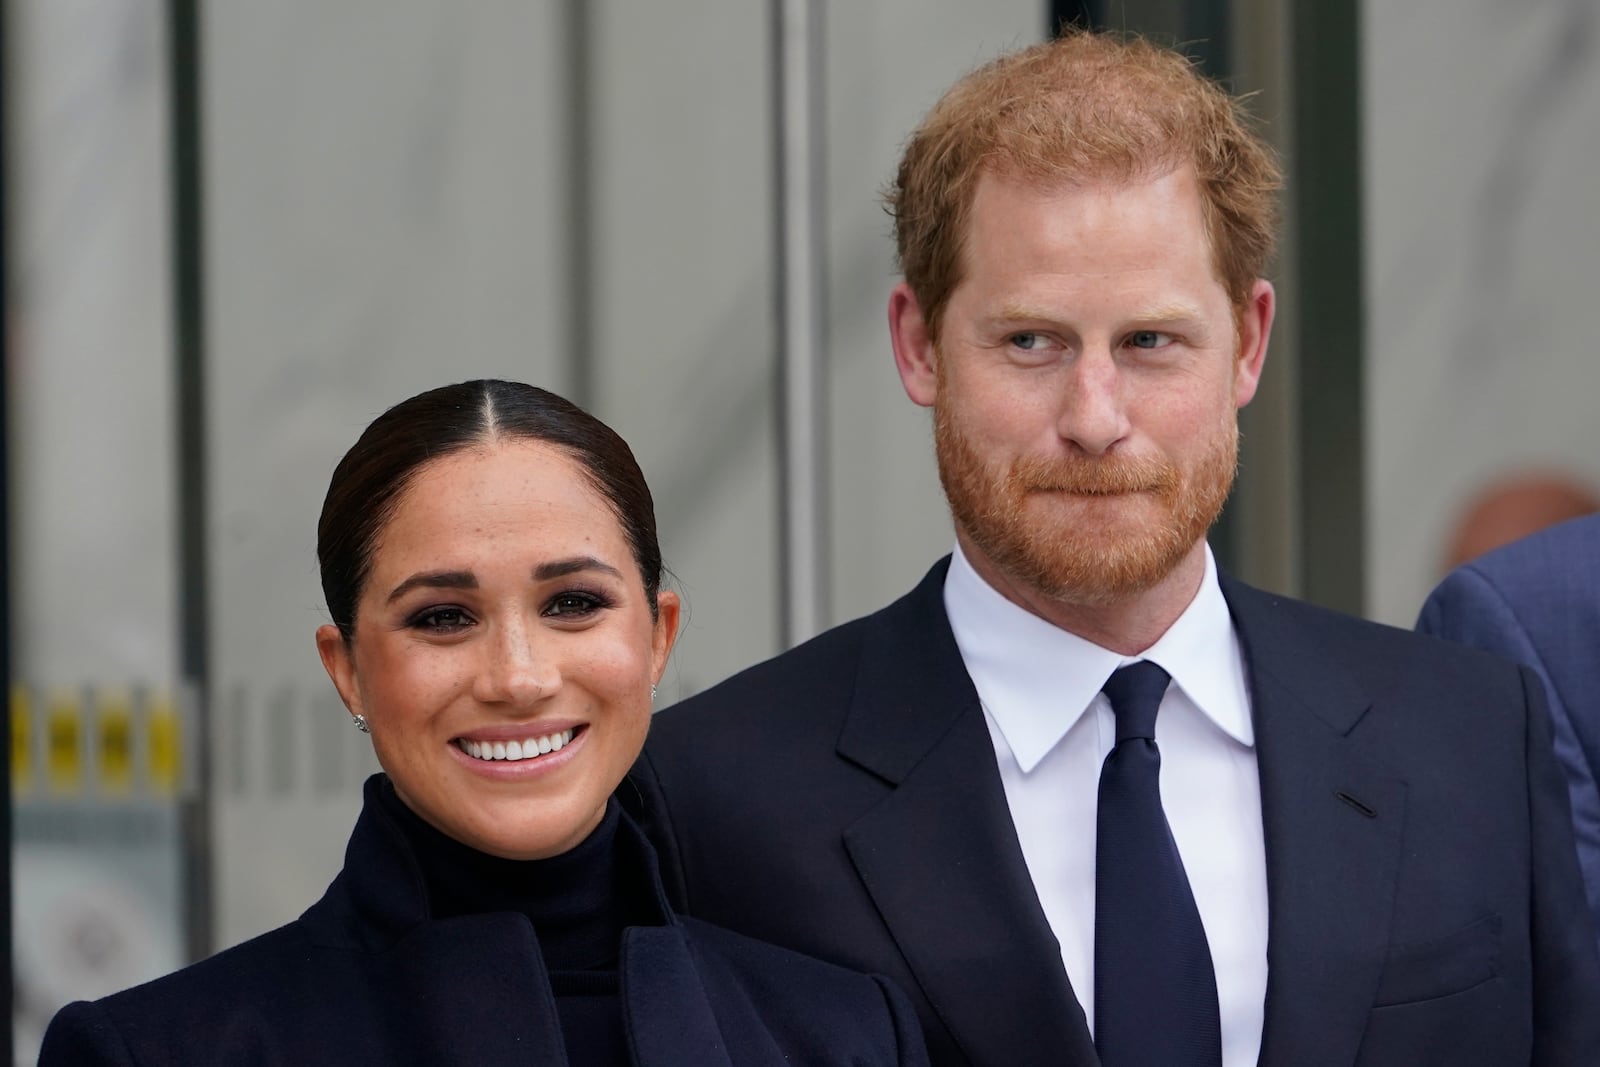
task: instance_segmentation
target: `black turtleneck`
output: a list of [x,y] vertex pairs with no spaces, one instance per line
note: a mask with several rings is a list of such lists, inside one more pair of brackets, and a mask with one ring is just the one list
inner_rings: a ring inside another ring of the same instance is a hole
[[619,842],[620,809],[614,799],[609,802],[601,822],[588,838],[566,853],[544,860],[518,861],[487,855],[442,833],[411,811],[386,778],[378,792],[383,806],[402,830],[415,853],[427,887],[430,916],[437,919],[505,911],[523,913],[532,923],[550,980],[571,1067],[606,1067],[629,1064],[618,987],[618,964],[622,931],[627,925],[653,921],[648,872],[638,870],[640,861]]

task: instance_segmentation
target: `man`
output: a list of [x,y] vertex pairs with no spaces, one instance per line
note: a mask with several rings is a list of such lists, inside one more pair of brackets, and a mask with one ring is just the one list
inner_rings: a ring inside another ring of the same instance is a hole
[[933,410],[938,463],[957,532],[955,551],[901,601],[792,650],[658,716],[634,779],[673,894],[690,913],[848,965],[893,976],[914,998],[935,1063],[994,1065],[1360,1065],[1600,1064],[1600,979],[1537,679],[1489,657],[1270,596],[1218,575],[1203,537],[1228,494],[1235,465],[1236,410],[1254,395],[1275,310],[1273,287],[1260,277],[1271,251],[1276,166],[1227,98],[1178,56],[1142,42],[1081,33],[1004,57],[960,81],[935,107],[908,143],[890,199],[904,279],[888,299],[892,349],[907,396]]
[[1452,528],[1445,557],[1445,570],[1452,570],[1495,549],[1559,523],[1600,512],[1600,499],[1590,487],[1564,474],[1523,471],[1494,480],[1475,493]]
[[1596,783],[1600,769],[1600,514],[1556,524],[1452,570],[1425,602],[1416,629],[1492,652],[1532,668],[1542,680],[1551,711],[1556,753],[1566,773],[1577,847],[1591,911],[1600,926],[1600,793]]

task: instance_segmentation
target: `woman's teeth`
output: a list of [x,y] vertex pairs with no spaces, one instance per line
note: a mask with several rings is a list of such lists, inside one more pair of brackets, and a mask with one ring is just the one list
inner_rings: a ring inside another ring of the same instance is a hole
[[569,729],[549,735],[534,737],[522,741],[498,742],[482,742],[461,738],[456,739],[455,744],[472,758],[488,761],[497,760],[516,761],[529,759],[561,749],[573,739],[575,730]]

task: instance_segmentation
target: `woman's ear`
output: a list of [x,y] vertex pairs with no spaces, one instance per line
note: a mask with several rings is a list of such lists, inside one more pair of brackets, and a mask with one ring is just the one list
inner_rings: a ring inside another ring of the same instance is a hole
[[652,633],[652,660],[651,677],[653,685],[659,683],[678,633],[681,611],[681,600],[677,593],[670,591],[660,591],[657,597],[657,611]]
[[364,715],[352,652],[341,631],[334,625],[326,624],[319,627],[316,632],[316,643],[320,658],[342,701],[352,715]]

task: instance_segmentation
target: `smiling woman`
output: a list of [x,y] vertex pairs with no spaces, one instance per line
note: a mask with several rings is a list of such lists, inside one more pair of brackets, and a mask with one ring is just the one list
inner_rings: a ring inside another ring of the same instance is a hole
[[[600,822],[607,800],[642,747],[650,715],[650,690],[661,674],[677,628],[678,597],[659,591],[660,562],[647,488],[623,442],[556,397],[515,394],[478,413],[484,436],[454,451],[396,471],[391,443],[397,438],[421,454],[422,440],[380,420],[336,472],[321,525],[324,580],[335,622],[318,630],[317,648],[345,704],[365,725],[398,797],[428,824],[465,845],[512,861],[548,858],[584,841]],[[593,422],[590,435],[549,433],[582,421]],[[371,522],[373,500],[389,515],[381,528]],[[368,527],[359,540],[341,535]]]
[[294,923],[149,985],[61,1011],[46,1037],[41,1064],[361,1063],[714,1064],[925,1064],[917,1020],[893,986],[674,915],[665,901],[652,849],[612,795],[644,745],[652,696],[678,630],[678,596],[660,588],[662,567],[650,492],[627,445],[606,425],[554,394],[517,383],[478,380],[424,392],[380,415],[335,469],[318,528],[318,553],[331,622],[316,631],[317,650],[355,725],[370,736],[383,773],[370,778],[342,872],[323,898]]

